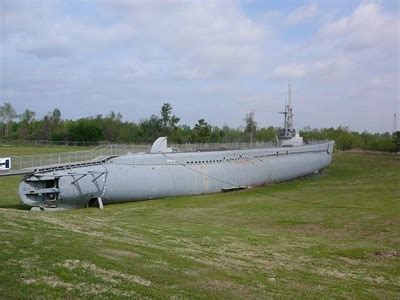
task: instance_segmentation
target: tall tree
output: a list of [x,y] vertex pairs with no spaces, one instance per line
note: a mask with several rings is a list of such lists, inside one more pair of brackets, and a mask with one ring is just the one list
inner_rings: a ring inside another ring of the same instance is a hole
[[61,111],[57,108],[55,108],[51,114],[50,117],[49,122],[50,120],[49,129],[49,133],[48,138],[50,138],[52,140],[60,140],[60,138],[62,138],[61,130],[62,132],[61,125]]
[[209,141],[211,134],[211,125],[206,122],[205,119],[200,119],[196,125],[195,123],[194,129],[195,135],[194,137],[195,141],[202,143],[205,143]]
[[275,139],[275,138],[279,133],[279,129],[272,126],[267,127],[269,128],[260,128],[258,131],[257,129],[256,138],[259,141],[266,141]]
[[112,111],[103,119],[101,119],[101,126],[103,133],[105,139],[109,141],[114,141],[112,142],[118,141],[119,137],[119,132],[122,122],[122,114],[118,112],[117,114],[113,111]]
[[59,109],[57,108],[55,108],[52,113],[51,118],[51,119],[54,124],[58,124],[60,122],[61,118],[61,113]]
[[400,131],[397,131],[393,133],[393,146],[392,151],[395,152],[400,152]]
[[28,109],[26,109],[20,116],[20,132],[23,137],[26,137],[31,130],[32,124],[36,116],[36,114],[35,112]]
[[7,102],[2,106],[0,106],[0,118],[1,118],[3,123],[5,123],[5,136],[8,137],[9,133],[10,126],[12,122],[16,117],[17,119],[17,114],[13,107],[12,107],[11,103]]
[[173,108],[171,104],[169,103],[164,103],[161,109],[161,117],[160,119],[162,128],[164,132],[162,133],[167,134],[169,134],[172,130],[177,128],[177,125],[181,119],[171,113]]
[[73,141],[88,142],[97,142],[103,139],[103,134],[100,128],[99,128],[94,124],[92,120],[88,119],[80,119],[76,121],[69,127],[68,132],[71,137]]
[[253,112],[251,113],[246,114],[246,116],[244,120],[245,122],[245,129],[244,129],[246,136],[250,137],[249,138],[252,143],[255,136],[257,128],[257,124],[255,120],[254,119],[254,114]]
[[148,119],[141,120],[140,125],[141,128],[143,133],[143,141],[146,142],[152,142],[159,137],[160,137],[160,133],[162,130],[161,121],[160,119],[157,115],[153,115]]
[[48,114],[44,116],[42,124],[43,127],[42,128],[41,138],[45,140],[49,140],[50,139],[51,129],[51,116],[52,115]]
[[34,120],[36,116],[36,114],[35,112],[28,109],[26,109],[20,116],[21,123],[22,122],[27,124],[31,124]]

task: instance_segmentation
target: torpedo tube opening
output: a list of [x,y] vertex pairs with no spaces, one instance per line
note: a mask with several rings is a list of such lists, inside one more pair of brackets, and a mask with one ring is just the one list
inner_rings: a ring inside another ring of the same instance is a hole
[[57,206],[57,202],[59,194],[58,183],[58,178],[52,177],[40,177],[33,176],[25,178],[20,184],[19,193],[22,200],[25,204],[35,207],[54,208],[58,207]]

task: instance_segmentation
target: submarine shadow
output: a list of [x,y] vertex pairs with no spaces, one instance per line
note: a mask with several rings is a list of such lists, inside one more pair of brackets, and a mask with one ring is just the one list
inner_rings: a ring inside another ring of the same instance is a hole
[[30,210],[31,208],[30,206],[20,203],[18,204],[1,204],[0,207],[2,209],[21,210]]
[[[104,206],[111,207],[127,204],[132,204],[140,202],[154,202],[168,199],[178,197],[183,197],[188,195],[181,195],[179,196],[172,196],[156,198],[146,199],[142,199],[128,200],[121,202],[116,202],[108,203],[104,204]],[[192,195],[190,196],[194,196],[196,195]]]

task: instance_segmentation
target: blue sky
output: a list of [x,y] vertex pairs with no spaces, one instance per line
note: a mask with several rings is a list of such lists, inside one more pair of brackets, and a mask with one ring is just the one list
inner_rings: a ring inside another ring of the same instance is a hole
[[246,113],[254,109],[257,122],[262,126],[281,126],[281,117],[277,112],[283,109],[288,82],[292,83],[296,128],[348,125],[352,130],[377,132],[392,131],[393,113],[399,112],[400,92],[400,13],[398,1],[143,1],[18,1],[2,0],[0,4],[1,47],[0,102],[10,101],[20,113],[26,108],[36,111],[40,117],[57,107],[67,119],[107,113],[113,110],[122,113],[125,120],[136,121],[158,112],[163,102],[171,102],[182,123],[192,126],[202,117],[214,125],[241,126]]

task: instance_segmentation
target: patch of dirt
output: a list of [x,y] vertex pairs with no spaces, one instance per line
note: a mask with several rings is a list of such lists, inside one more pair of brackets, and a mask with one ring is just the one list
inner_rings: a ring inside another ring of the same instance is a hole
[[400,257],[400,252],[395,250],[389,251],[384,252],[384,251],[377,250],[374,254],[376,256],[387,258],[396,257]]
[[205,284],[202,284],[207,290],[212,289],[210,290],[215,290],[220,292],[224,292],[225,296],[225,297],[230,298],[237,293],[243,294],[245,295],[249,293],[251,294],[258,293],[263,289],[263,286],[258,286],[254,287],[242,285],[240,284],[225,280],[212,280],[205,282]]
[[101,268],[92,263],[75,259],[76,260],[67,260],[61,265],[70,270],[72,270],[80,268],[88,271],[105,281],[110,282],[118,283],[122,279],[131,283],[134,283],[146,286],[150,286],[151,282],[139,276],[124,273],[113,270],[109,270]]
[[54,288],[61,288],[67,291],[71,291],[75,290],[79,292],[80,296],[91,295],[100,295],[105,293],[109,293],[113,294],[117,296],[127,297],[131,297],[137,295],[133,292],[127,292],[108,286],[102,286],[98,284],[93,284],[83,283],[75,284],[64,282],[54,275],[49,276],[41,276],[37,278],[33,278],[23,279],[26,284],[31,285],[38,284],[47,285]]
[[149,243],[146,239],[141,236],[137,234],[135,236],[132,231],[128,231],[124,229],[120,228],[116,226],[108,226],[111,228],[116,229],[123,232],[120,234],[97,231],[89,224],[73,224],[73,223],[58,219],[45,216],[41,215],[39,219],[48,223],[59,226],[66,230],[71,231],[75,233],[82,234],[93,238],[113,241],[127,243],[133,245],[144,246],[155,249],[162,250],[169,250],[169,248]]
[[[78,284],[62,281],[57,275],[53,274],[47,270],[40,268],[40,260],[38,256],[31,256],[33,257],[24,258],[20,260],[14,260],[14,259],[7,261],[7,264],[11,266],[19,266],[23,269],[20,275],[20,280],[27,285],[46,285],[53,288],[60,289],[69,292],[75,291],[79,293],[80,296],[95,296],[110,293],[118,297],[132,298],[139,296],[133,291],[125,291],[112,286],[109,279],[104,285],[84,282]],[[120,276],[126,277],[132,282],[133,280],[143,282],[143,278],[131,277],[133,275],[123,274],[117,274]],[[96,267],[99,272],[103,270],[106,272],[111,272],[111,277],[116,275],[117,272],[104,270]],[[149,281],[144,281],[147,285]]]
[[368,275],[365,271],[361,271],[361,272],[356,270],[348,271],[342,271],[332,268],[328,267],[326,268],[316,268],[315,271],[316,273],[321,275],[322,276],[329,276],[334,277],[340,279],[346,279],[361,280],[377,284],[382,284],[386,283],[386,279],[380,276],[373,276]]
[[67,283],[60,280],[57,276],[53,275],[49,276],[41,276],[37,278],[24,278],[23,280],[26,284],[30,285],[35,284],[43,284],[48,285],[52,287],[60,287],[65,289],[69,291],[73,289],[73,285],[71,283]]
[[132,258],[136,258],[141,257],[141,255],[130,251],[116,249],[110,248],[105,248],[101,250],[100,249],[100,253],[107,258],[111,259],[115,259],[117,260],[122,257]]

